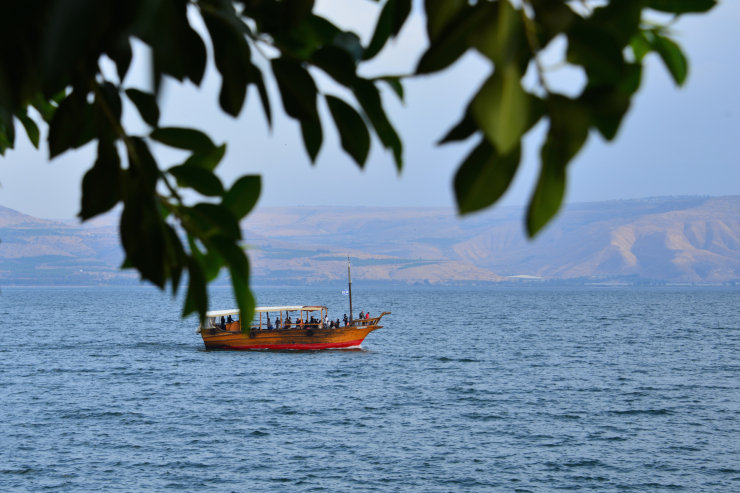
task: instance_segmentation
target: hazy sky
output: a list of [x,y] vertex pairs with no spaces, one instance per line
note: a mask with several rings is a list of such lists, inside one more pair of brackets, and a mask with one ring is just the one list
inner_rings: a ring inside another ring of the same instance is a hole
[[[404,143],[404,170],[399,177],[390,155],[374,140],[370,156],[363,172],[341,151],[336,130],[324,103],[320,110],[324,119],[324,143],[316,165],[311,166],[303,148],[298,123],[285,118],[274,81],[269,81],[274,117],[274,128],[269,132],[255,90],[250,88],[245,109],[237,120],[223,114],[216,103],[221,80],[211,61],[201,88],[167,82],[162,101],[162,125],[192,126],[206,131],[217,143],[228,142],[227,155],[217,171],[227,185],[243,174],[257,173],[263,175],[263,192],[259,206],[333,205],[338,206],[454,206],[451,183],[456,169],[473,142],[437,148],[434,144],[459,118],[466,103],[491,71],[487,62],[471,52],[444,73],[405,82],[406,102],[403,106],[390,91],[383,89],[384,104]],[[734,31],[740,22],[740,2],[726,0],[708,15],[687,16],[674,27],[679,41],[690,58],[689,80],[683,89],[676,88],[657,56],[649,56],[641,90],[615,142],[607,143],[593,133],[587,147],[571,165],[567,201],[576,202],[664,195],[728,195],[740,193],[740,98],[738,94],[740,38]],[[79,210],[81,177],[94,161],[94,144],[48,162],[48,149],[35,150],[23,133],[17,140],[17,147],[0,160],[0,205],[44,218],[72,218]],[[376,62],[364,69],[364,75],[411,73],[426,44],[421,2],[418,2],[398,41],[389,44]],[[318,0],[316,9],[344,29],[355,30],[367,44],[379,10],[376,3],[365,0]],[[545,126],[541,123],[528,138],[523,161],[513,187],[502,201],[507,205],[526,204],[536,178],[539,147]],[[124,83],[129,87],[149,88],[147,50],[136,44],[134,67]],[[567,69],[551,74],[550,84],[565,93],[575,93],[584,80],[577,70]],[[129,103],[124,110],[125,125],[133,134],[147,131]],[[159,148],[160,166],[170,166],[182,161],[184,155]],[[348,94],[326,77],[318,77],[319,88],[326,94]],[[545,56],[547,63],[556,63],[565,43],[555,43]]]

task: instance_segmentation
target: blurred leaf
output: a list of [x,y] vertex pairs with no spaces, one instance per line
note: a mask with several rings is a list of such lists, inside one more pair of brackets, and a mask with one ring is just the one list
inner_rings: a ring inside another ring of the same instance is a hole
[[360,39],[354,32],[341,32],[337,34],[332,42],[333,46],[337,47],[350,55],[353,64],[361,60],[363,56],[364,50],[361,44]]
[[602,30],[591,27],[578,27],[570,30],[568,34],[568,43],[567,58],[568,62],[582,66],[586,69],[590,83],[608,83],[621,78],[624,62],[620,46],[611,36]]
[[485,9],[479,9],[480,13],[476,27],[471,34],[471,44],[479,51],[495,63],[497,70],[504,65],[511,65],[518,63],[521,71],[526,70],[526,66],[532,55],[526,35],[521,11],[515,9],[509,1],[500,1],[497,8],[493,5]]
[[124,198],[124,207],[120,221],[121,240],[128,260],[140,273],[143,280],[148,280],[162,289],[167,281],[166,268],[167,264],[164,231],[164,223],[159,212],[157,203],[151,195],[135,186],[135,182],[130,182],[131,187],[126,187],[126,194]]
[[308,120],[300,121],[302,134],[305,146],[311,160],[314,164],[323,141],[323,133],[320,121]]
[[246,216],[254,207],[258,201],[261,191],[261,177],[258,175],[247,175],[239,178],[225,194],[221,205],[229,209],[236,219],[240,220]]
[[575,13],[565,2],[546,0],[530,0],[530,4],[535,12],[535,20],[540,28],[539,33],[540,37],[539,41],[541,46],[545,46],[557,35],[565,32],[574,24],[578,17]]
[[689,13],[696,13],[705,12],[711,9],[717,4],[716,0],[647,0],[647,5],[648,7],[656,10],[678,14]]
[[365,79],[358,79],[354,88],[355,95],[363,109],[367,115],[384,147],[392,149],[393,151],[397,169],[400,171],[403,165],[402,156],[402,144],[395,130],[388,120],[383,108],[378,90],[372,82]]
[[403,86],[401,82],[401,77],[395,77],[388,76],[382,77],[376,80],[381,80],[387,83],[389,87],[393,90],[402,102],[404,101],[404,90]]
[[642,10],[644,4],[643,0],[621,0],[617,1],[613,1],[606,5],[595,8],[591,16],[587,21],[589,25],[602,31],[609,34],[619,47],[621,49],[628,45],[630,40],[638,31],[640,23]]
[[[130,180],[139,184],[143,191],[153,195],[160,175],[160,170],[145,141],[139,137],[130,137],[131,145],[126,147],[129,153],[129,168],[128,172]],[[132,147],[135,154],[136,155],[132,155]]]
[[237,239],[241,239],[241,232],[237,221],[229,209],[221,205],[206,203],[199,203],[189,209],[201,220],[205,222],[214,228],[221,234],[227,237]]
[[122,35],[107,45],[105,49],[108,56],[113,60],[116,65],[118,78],[122,85],[129,68],[133,55],[130,43],[127,35]]
[[208,301],[205,277],[203,271],[201,264],[192,256],[187,259],[188,277],[189,284],[182,316],[185,317],[192,313],[198,313],[200,318],[201,323],[205,320],[205,316],[208,306]]
[[23,125],[29,138],[29,139],[37,150],[39,146],[40,133],[38,127],[34,121],[24,112],[20,112],[16,115]]
[[222,76],[222,84],[219,101],[222,108],[228,115],[237,116],[240,112],[245,100],[251,64],[251,51],[243,33],[220,17],[203,10],[202,14],[213,43],[214,55],[216,66]]
[[615,137],[623,118],[630,106],[630,99],[629,95],[612,86],[598,86],[594,87],[586,87],[578,100],[587,107],[591,115],[591,119],[593,123],[606,140],[611,140]]
[[429,38],[432,42],[436,42],[439,38],[455,20],[458,16],[466,10],[470,10],[469,2],[465,0],[426,0],[424,2],[427,21],[427,31]]
[[498,152],[503,155],[509,154],[518,144],[523,134],[531,128],[539,119],[536,111],[540,101],[536,97],[525,92],[521,86],[520,81],[522,75],[514,66],[510,65],[496,70],[483,86],[471,104],[470,110],[473,117],[490,142],[494,144]]
[[364,60],[369,60],[375,57],[381,51],[391,34],[393,29],[394,19],[397,0],[388,0],[384,6],[378,19],[374,33],[369,45],[364,51],[362,58]]
[[207,135],[197,130],[193,129],[174,127],[156,128],[150,135],[151,138],[161,143],[171,147],[205,153],[211,152],[216,146]]
[[362,168],[368,155],[370,146],[370,136],[366,126],[362,118],[355,109],[342,100],[332,96],[326,96],[326,100],[339,132],[342,147],[357,163]]
[[226,149],[226,144],[222,144],[221,146],[214,148],[207,152],[195,152],[182,164],[186,166],[193,166],[202,168],[208,171],[213,171],[224,157]]
[[278,58],[271,61],[274,74],[278,84],[286,113],[290,116],[301,121],[306,120],[319,121],[316,105],[316,98],[317,90],[314,82],[308,71],[297,62],[283,58]]
[[205,196],[220,196],[224,194],[224,189],[220,180],[210,171],[200,167],[194,166],[181,165],[170,168],[168,172],[175,177],[179,186],[184,187],[189,187],[195,190]]
[[469,109],[468,109],[461,120],[449,131],[447,135],[440,140],[436,145],[441,145],[450,142],[461,141],[465,140],[479,130],[478,126],[475,120],[471,115]]
[[98,143],[98,152],[97,159],[93,167],[85,173],[82,183],[82,193],[81,208],[79,216],[83,221],[112,209],[121,199],[121,174],[120,159],[114,142],[102,138]]
[[[446,30],[434,41],[423,55],[418,63],[416,70],[416,75],[431,73],[445,69],[457,60],[470,46],[469,38],[479,19],[480,8],[473,7],[464,11],[461,15],[450,21]],[[486,2],[481,2],[477,6],[485,6]]]
[[145,122],[152,127],[157,127],[160,114],[156,99],[154,95],[135,89],[127,89],[125,92],[128,97],[134,104]]
[[50,124],[48,137],[50,157],[51,159],[71,148],[80,147],[94,138],[94,119],[92,107],[84,98],[73,92],[64,99],[58,107]]
[[688,70],[688,63],[679,46],[671,40],[655,32],[653,34],[654,38],[652,44],[655,51],[660,55],[675,81],[677,85],[681,86],[685,81]]
[[508,188],[513,179],[519,164],[521,156],[521,149],[518,145],[511,153],[505,156],[499,156],[495,148],[484,138],[480,143],[466,159],[457,171],[454,181],[454,186],[459,214],[464,214],[472,212],[488,207],[497,201]]
[[342,85],[349,87],[353,85],[356,79],[356,67],[350,55],[345,51],[335,46],[325,46],[316,51],[312,56],[311,62],[316,66],[320,68]]
[[588,136],[588,130],[590,119],[587,109],[579,102],[560,95],[551,94],[546,102],[548,113],[550,117],[550,129],[545,143],[542,148],[540,177],[535,191],[530,202],[526,223],[529,236],[533,237],[558,211],[565,193],[566,175],[566,166],[584,144]]
[[254,65],[251,65],[249,74],[251,83],[254,83],[257,87],[268,124],[270,127],[272,123],[271,112],[271,108],[269,99],[264,82],[261,70]]
[[644,31],[640,30],[639,32],[634,35],[630,41],[630,45],[632,48],[635,58],[635,62],[641,62],[646,54],[650,52],[653,48],[651,42],[648,40]]

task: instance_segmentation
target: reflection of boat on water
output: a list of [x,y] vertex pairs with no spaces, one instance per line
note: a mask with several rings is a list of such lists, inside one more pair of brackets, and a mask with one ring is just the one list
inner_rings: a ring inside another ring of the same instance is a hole
[[[318,312],[321,321],[328,311],[325,306],[281,306],[277,307],[258,307],[255,311],[256,320],[250,324],[248,329],[243,331],[238,310],[224,310],[207,312],[205,324],[201,325],[199,330],[207,349],[301,349],[308,350],[355,347],[360,345],[369,333],[382,327],[379,323],[382,317],[391,313],[385,312],[377,317],[351,321],[349,325],[332,328],[325,327],[323,322],[313,320],[312,313]],[[231,317],[234,321],[221,325],[220,321],[222,317]],[[298,314],[295,321],[286,322],[296,311]],[[268,321],[271,312],[275,318]]]
[[[235,350],[258,349],[297,349],[308,350],[358,347],[369,333],[382,327],[379,323],[383,316],[391,314],[384,311],[380,316],[352,320],[352,285],[349,259],[348,257],[349,300],[350,316],[348,322],[342,327],[338,321],[327,326],[324,321],[328,318],[328,308],[324,306],[290,306],[260,307],[255,309],[255,319],[243,326],[239,310],[207,311],[205,322],[197,329],[208,349],[231,349]],[[291,316],[298,311],[295,321]],[[313,316],[318,311],[318,318]],[[274,318],[270,320],[270,312]]]

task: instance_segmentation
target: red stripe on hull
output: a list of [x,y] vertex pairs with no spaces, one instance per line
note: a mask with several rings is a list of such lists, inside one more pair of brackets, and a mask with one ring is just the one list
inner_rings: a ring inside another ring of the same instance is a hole
[[345,348],[359,346],[363,341],[363,339],[353,341],[334,343],[295,344],[269,344],[240,346],[222,346],[215,349],[236,350],[267,349],[283,350],[281,349],[309,350],[327,349],[336,348]]

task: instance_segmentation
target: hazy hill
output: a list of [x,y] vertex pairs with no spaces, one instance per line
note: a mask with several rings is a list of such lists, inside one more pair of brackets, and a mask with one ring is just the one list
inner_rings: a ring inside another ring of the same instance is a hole
[[[672,282],[724,282],[740,280],[740,197],[690,198],[664,198],[572,204],[532,243],[524,237],[521,223],[524,212],[520,207],[505,207],[461,219],[449,208],[303,207],[257,209],[242,225],[252,264],[253,281],[257,284],[344,283],[346,279],[346,256],[352,256],[354,280],[402,283],[485,283],[511,281],[510,276],[537,276],[549,279],[599,278],[651,279]],[[136,284],[137,274],[117,270],[123,259],[118,236],[116,215],[109,215],[81,225],[76,221],[54,221],[36,218],[0,206],[0,284]]]
[[460,220],[452,210],[439,208],[298,207],[260,209],[249,217],[245,225],[250,230],[268,237],[293,242],[309,242],[335,249],[355,249],[373,254],[426,261],[428,266],[456,262],[474,266],[504,276],[524,275],[559,278],[631,276],[676,282],[724,282],[740,278],[740,196],[715,198],[664,198],[572,204],[533,242],[527,241],[522,230],[523,208],[503,207]]

